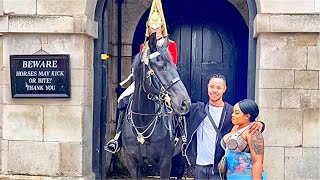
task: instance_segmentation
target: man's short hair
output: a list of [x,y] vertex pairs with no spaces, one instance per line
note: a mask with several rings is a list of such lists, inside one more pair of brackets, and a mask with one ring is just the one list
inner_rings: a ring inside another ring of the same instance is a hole
[[210,81],[215,78],[217,78],[222,79],[225,83],[227,86],[227,81],[225,76],[221,74],[217,73],[219,74],[214,74],[210,77],[209,81]]

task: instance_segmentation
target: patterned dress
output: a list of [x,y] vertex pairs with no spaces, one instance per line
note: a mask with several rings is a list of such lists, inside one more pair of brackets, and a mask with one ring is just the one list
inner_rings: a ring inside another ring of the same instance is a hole
[[[249,126],[248,126],[244,128],[235,133],[236,134],[231,135],[226,144],[224,143],[222,138],[221,144],[223,148],[226,148],[227,175],[226,175],[228,180],[252,180],[252,164],[253,166],[250,150],[247,142],[246,141],[241,135]],[[265,172],[263,170],[262,174],[262,178],[263,180],[267,180],[267,177]]]
[[[226,155],[227,159],[227,179],[230,180],[252,180],[252,174],[251,176],[252,168],[252,162],[251,153],[247,152],[237,152],[233,150],[228,150]],[[265,180],[267,179],[266,173],[263,171],[262,175],[262,179]]]

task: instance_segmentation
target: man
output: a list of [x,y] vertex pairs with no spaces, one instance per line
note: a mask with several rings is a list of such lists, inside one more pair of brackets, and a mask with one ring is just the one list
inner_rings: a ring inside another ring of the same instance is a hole
[[[178,57],[176,43],[173,41],[168,39],[168,35],[167,31],[166,24],[162,8],[161,0],[153,0],[148,20],[146,24],[146,34],[145,32],[146,39],[144,43],[140,47],[140,52],[144,52],[144,51],[148,50],[148,38],[152,33],[156,33],[157,41],[157,46],[167,46],[168,51],[172,59],[172,61],[176,66]],[[121,134],[123,121],[123,117],[129,100],[130,95],[134,92],[134,81],[120,96],[118,99],[118,108],[119,112],[118,123],[115,137],[106,144],[105,149],[106,150],[112,153],[116,153],[120,150],[121,146]],[[125,80],[123,84],[129,80],[132,74]]]
[[[220,179],[220,177],[217,169],[217,165],[224,154],[224,151],[220,145],[221,138],[217,136],[217,133],[206,112],[206,104],[202,102],[198,102],[191,105],[190,111],[188,115],[188,137],[186,149],[186,157],[189,164],[195,166],[194,179]],[[226,82],[226,78],[222,75],[213,75],[209,81],[208,86],[208,91],[209,101],[208,105],[210,114],[214,122],[220,131],[221,135],[223,136],[231,131],[233,127],[231,116],[233,112],[233,106],[223,101],[223,96],[227,89]],[[256,122],[251,125],[251,133],[254,133],[263,129],[265,125],[261,122]]]

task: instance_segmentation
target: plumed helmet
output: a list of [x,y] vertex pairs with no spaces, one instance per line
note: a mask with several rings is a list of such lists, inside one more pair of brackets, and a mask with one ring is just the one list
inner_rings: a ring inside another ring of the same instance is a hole
[[166,37],[168,35],[166,25],[165,19],[162,6],[161,0],[153,0],[150,11],[149,17],[146,24],[146,34],[145,32],[146,37],[149,37],[150,33],[149,35],[148,26],[149,26],[155,29],[161,26],[163,27],[163,29],[162,36]]

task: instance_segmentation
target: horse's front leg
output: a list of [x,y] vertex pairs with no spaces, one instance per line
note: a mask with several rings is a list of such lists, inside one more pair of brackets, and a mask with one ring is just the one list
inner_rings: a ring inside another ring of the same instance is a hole
[[163,158],[160,162],[160,178],[163,179],[168,179],[170,178],[171,170],[170,172],[172,165],[172,159],[171,157],[169,158]]
[[138,165],[138,161],[134,158],[128,154],[126,152],[126,157],[127,167],[131,176],[132,179],[142,179],[141,171],[141,167]]

